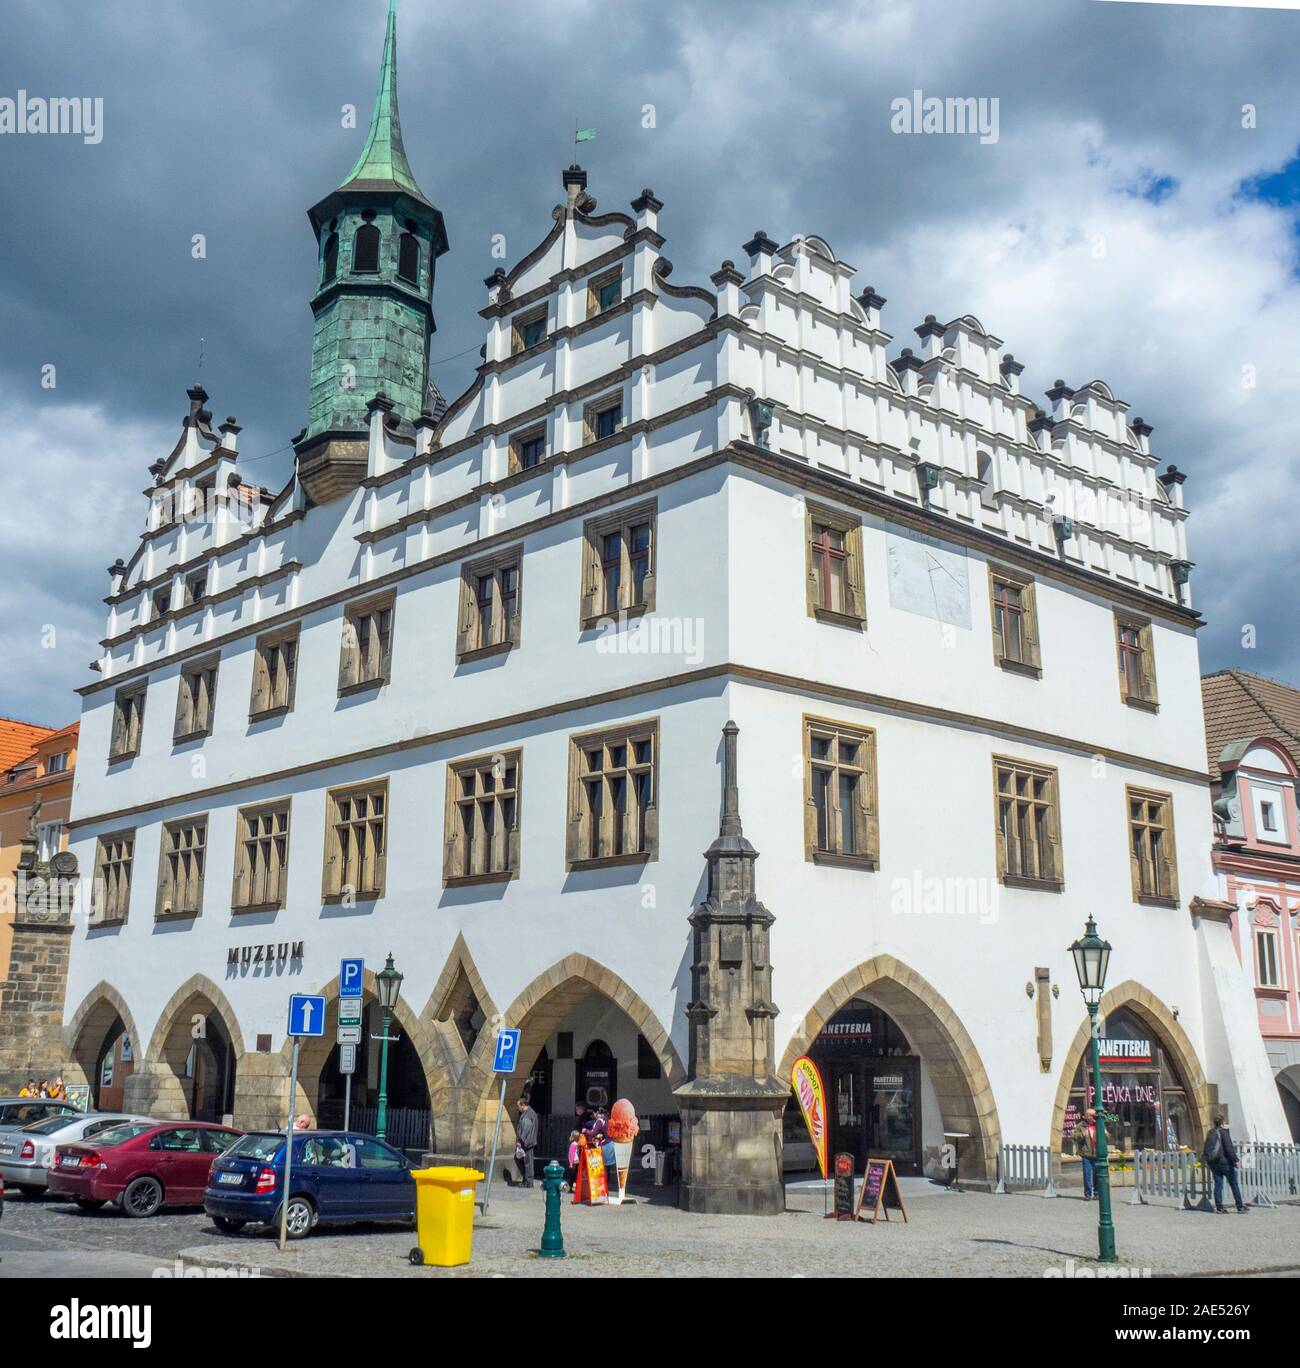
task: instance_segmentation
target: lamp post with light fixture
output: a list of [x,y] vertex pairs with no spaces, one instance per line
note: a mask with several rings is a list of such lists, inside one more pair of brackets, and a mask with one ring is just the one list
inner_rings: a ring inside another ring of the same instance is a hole
[[389,952],[385,967],[376,977],[377,995],[383,1011],[382,1023],[380,1065],[376,1134],[378,1139],[385,1140],[388,1108],[387,1085],[388,1049],[391,1037],[389,1033],[392,1015],[404,977],[394,966],[393,956]]
[[1105,1115],[1101,1102],[1100,1048],[1098,1034],[1098,1009],[1104,990],[1111,945],[1098,936],[1094,919],[1090,916],[1086,924],[1085,935],[1070,946],[1081,990],[1089,1010],[1094,1103],[1097,1113],[1097,1152],[1095,1160],[1095,1182],[1099,1212],[1098,1238],[1100,1262],[1117,1262],[1111,1205]]

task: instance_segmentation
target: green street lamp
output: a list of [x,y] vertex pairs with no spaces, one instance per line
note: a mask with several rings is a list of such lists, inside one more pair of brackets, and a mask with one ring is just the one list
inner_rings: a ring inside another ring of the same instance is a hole
[[1090,916],[1086,924],[1085,935],[1070,946],[1081,990],[1089,1010],[1094,1104],[1097,1111],[1097,1150],[1094,1175],[1099,1209],[1098,1245],[1100,1262],[1117,1262],[1110,1196],[1108,1157],[1104,1110],[1101,1104],[1100,1048],[1098,1034],[1098,1009],[1104,990],[1109,959],[1112,947],[1098,936],[1094,919]]
[[391,1038],[389,1032],[393,1010],[399,997],[403,976],[394,966],[393,957],[389,952],[385,968],[376,975],[377,994],[383,1011],[381,1042],[380,1071],[377,1116],[377,1138],[383,1141],[386,1137],[387,1111],[388,1107],[387,1086],[388,1049]]

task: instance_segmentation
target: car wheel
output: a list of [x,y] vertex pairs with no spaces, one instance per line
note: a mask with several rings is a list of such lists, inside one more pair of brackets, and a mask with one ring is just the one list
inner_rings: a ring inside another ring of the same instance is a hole
[[41,1187],[32,1185],[17,1185],[17,1190],[28,1200],[36,1200],[42,1198],[45,1194],[45,1189]]
[[[287,1215],[285,1219],[286,1233],[288,1239],[301,1239],[309,1234],[314,1220],[314,1210],[309,1200],[299,1195],[289,1199]],[[280,1223],[280,1214],[278,1211],[272,1227],[278,1231]]]
[[423,1265],[424,1257],[421,1249],[418,1246],[411,1249],[408,1256],[410,1264],[418,1266]]
[[218,1216],[213,1216],[213,1223],[221,1233],[232,1234],[236,1233],[244,1228],[247,1221]]
[[85,1197],[75,1197],[74,1200],[76,1206],[82,1210],[91,1211],[100,1209],[105,1205],[104,1200]]
[[135,1218],[151,1217],[156,1214],[163,1204],[163,1188],[156,1178],[145,1176],[136,1179],[127,1186],[122,1197],[122,1209],[127,1216]]

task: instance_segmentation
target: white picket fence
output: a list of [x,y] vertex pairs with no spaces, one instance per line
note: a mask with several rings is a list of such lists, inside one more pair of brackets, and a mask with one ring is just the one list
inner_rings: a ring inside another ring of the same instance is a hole
[[1004,1144],[1000,1147],[998,1157],[998,1181],[994,1193],[1005,1195],[1013,1187],[1041,1190],[1043,1197],[1054,1197],[1058,1196],[1052,1181],[1052,1149],[1048,1146]]
[[[1174,1199],[1186,1211],[1212,1211],[1211,1189],[1213,1174],[1197,1154],[1187,1151],[1141,1150],[1134,1155],[1131,1205],[1146,1205],[1151,1198]],[[1254,1207],[1273,1207],[1277,1200],[1300,1199],[1300,1145],[1264,1142],[1243,1142],[1236,1145],[1239,1158],[1238,1179],[1245,1202]]]

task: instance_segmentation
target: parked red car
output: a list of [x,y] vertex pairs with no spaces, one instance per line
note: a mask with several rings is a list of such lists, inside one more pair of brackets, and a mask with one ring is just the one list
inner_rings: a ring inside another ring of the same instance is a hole
[[238,1130],[204,1122],[128,1122],[95,1135],[94,1140],[58,1146],[47,1176],[49,1196],[69,1198],[84,1209],[93,1209],[118,1201],[124,1214],[133,1217],[150,1217],[167,1205],[202,1204],[211,1163],[243,1133]]

